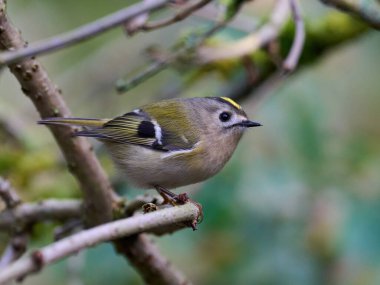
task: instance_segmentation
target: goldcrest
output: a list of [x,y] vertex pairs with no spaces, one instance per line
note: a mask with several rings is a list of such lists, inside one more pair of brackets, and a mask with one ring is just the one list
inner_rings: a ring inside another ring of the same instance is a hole
[[249,120],[239,104],[227,97],[207,97],[204,98],[169,99],[146,105],[113,119],[57,118],[49,118],[43,119],[38,123],[50,125],[68,125],[83,126],[84,129],[75,133],[76,136],[93,137],[103,142],[108,149],[115,163],[122,171],[130,182],[141,188],[155,188],[162,195],[171,197],[175,195],[167,190],[199,182],[209,178],[219,172],[230,158],[243,134],[247,128],[261,126],[261,124]]

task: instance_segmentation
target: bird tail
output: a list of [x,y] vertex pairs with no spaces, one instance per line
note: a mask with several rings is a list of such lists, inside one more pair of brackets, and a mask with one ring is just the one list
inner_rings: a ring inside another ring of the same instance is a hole
[[100,119],[80,118],[67,118],[53,117],[51,118],[45,118],[37,122],[38,124],[51,125],[63,125],[72,126],[95,127],[102,127],[105,123],[109,121],[109,119]]

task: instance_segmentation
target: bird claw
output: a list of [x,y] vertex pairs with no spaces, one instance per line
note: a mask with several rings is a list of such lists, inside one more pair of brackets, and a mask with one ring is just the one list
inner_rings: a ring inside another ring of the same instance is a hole
[[189,202],[194,204],[198,209],[198,214],[197,216],[192,222],[188,223],[188,227],[189,225],[194,231],[197,230],[197,225],[201,223],[203,220],[203,216],[204,218],[203,212],[202,205],[190,199],[187,193],[175,194],[172,192],[166,189],[159,186],[154,187],[157,189],[158,193],[162,196],[164,200],[162,204],[162,205],[169,204],[173,206],[183,205]]
[[190,201],[188,194],[186,192],[184,193],[179,194],[174,197],[175,201],[179,204],[184,204],[188,202],[189,201]]

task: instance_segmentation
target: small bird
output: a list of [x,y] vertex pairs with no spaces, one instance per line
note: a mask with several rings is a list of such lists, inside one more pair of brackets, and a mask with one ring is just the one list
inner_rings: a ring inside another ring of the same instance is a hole
[[186,194],[177,195],[168,190],[175,188],[199,182],[207,179],[219,172],[230,158],[243,134],[247,128],[261,126],[261,124],[249,120],[240,105],[228,97],[206,97],[204,98],[181,98],[164,100],[146,105],[113,119],[60,118],[56,117],[43,119],[37,123],[49,125],[61,125],[84,126],[83,130],[75,132],[74,136],[92,137],[102,141],[109,151],[113,160],[126,176],[131,183],[141,188],[155,188],[164,199],[164,202],[175,204],[188,199]]

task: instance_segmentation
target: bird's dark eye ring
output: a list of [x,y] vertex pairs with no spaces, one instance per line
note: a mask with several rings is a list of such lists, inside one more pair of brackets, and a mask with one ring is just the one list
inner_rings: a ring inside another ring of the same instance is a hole
[[220,121],[223,122],[228,122],[226,121],[230,120],[231,116],[231,114],[227,112],[222,112],[219,116]]

